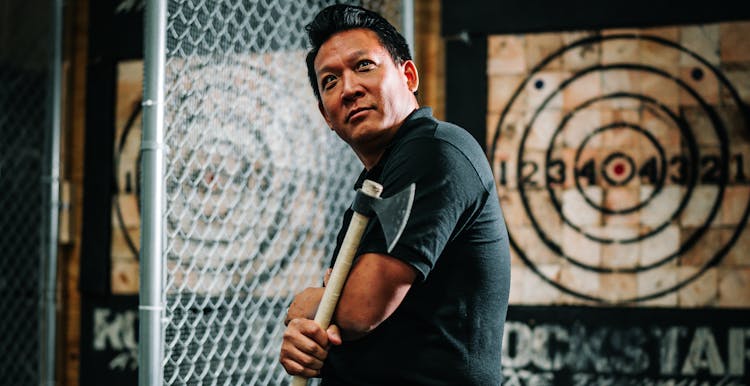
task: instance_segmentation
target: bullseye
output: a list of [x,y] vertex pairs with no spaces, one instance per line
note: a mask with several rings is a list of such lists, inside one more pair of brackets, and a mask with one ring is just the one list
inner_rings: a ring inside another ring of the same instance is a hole
[[606,158],[603,165],[603,169],[602,173],[605,180],[612,186],[622,186],[626,185],[632,181],[634,176],[636,166],[633,157],[621,152],[615,152]]

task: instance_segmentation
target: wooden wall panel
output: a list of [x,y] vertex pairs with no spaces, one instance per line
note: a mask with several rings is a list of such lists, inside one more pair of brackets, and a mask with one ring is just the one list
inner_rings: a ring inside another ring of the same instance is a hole
[[58,330],[63,337],[62,352],[60,359],[63,374],[60,380],[62,386],[75,386],[79,385],[80,331],[81,303],[79,284],[82,225],[84,162],[85,113],[86,97],[86,75],[88,48],[88,0],[70,2],[66,14],[69,33],[66,40],[66,60],[69,71],[65,73],[69,87],[64,90],[67,102],[63,108],[65,120],[63,126],[62,147],[61,152],[62,176],[70,185],[72,194],[70,203],[71,213],[71,241],[60,248],[59,265],[61,269],[61,285],[63,290],[62,305],[62,326]]
[[441,4],[440,0],[416,0],[415,5],[415,58],[420,77],[419,94],[419,104],[432,107],[434,116],[440,119],[445,119],[445,50],[444,43],[441,33],[441,25],[440,20]]

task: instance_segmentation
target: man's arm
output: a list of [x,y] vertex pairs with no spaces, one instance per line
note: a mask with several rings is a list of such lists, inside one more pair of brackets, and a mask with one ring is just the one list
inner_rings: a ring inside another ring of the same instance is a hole
[[332,323],[328,331],[324,331],[312,320],[322,297],[324,288],[308,288],[296,296],[289,308],[285,322],[288,326],[284,334],[280,356],[280,362],[289,374],[310,377],[318,376],[331,344],[336,345],[340,344],[342,339],[352,340],[366,335],[391,315],[404,299],[416,276],[415,270],[409,265],[388,255],[369,253],[360,256],[354,265],[343,289]]
[[[369,253],[359,256],[352,268],[341,295],[331,323],[338,325],[345,340],[357,339],[367,334],[389,317],[402,302],[416,277],[416,272],[413,267],[402,261],[388,255],[373,253]],[[286,323],[296,318],[313,319],[323,293],[324,288],[308,288],[297,295],[289,308]]]
[[416,277],[416,270],[406,263],[389,255],[373,253],[369,253],[359,256],[350,273],[341,295],[334,317],[334,322],[338,325],[345,340],[357,339],[369,333],[392,314],[404,299]]

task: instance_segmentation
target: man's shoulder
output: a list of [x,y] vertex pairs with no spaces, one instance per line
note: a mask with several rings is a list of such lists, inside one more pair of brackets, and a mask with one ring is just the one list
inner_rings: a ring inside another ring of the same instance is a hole
[[469,132],[463,128],[455,124],[448,122],[439,120],[433,117],[424,117],[416,120],[410,126],[399,142],[402,144],[416,140],[442,142],[452,144],[460,149],[467,150],[472,148],[476,149],[479,148],[479,144]]
[[437,122],[435,133],[436,138],[447,141],[465,149],[476,149],[480,148],[479,144],[476,140],[467,130],[460,126],[453,123],[436,120]]
[[444,173],[473,170],[484,186],[494,181],[485,152],[474,137],[460,126],[451,123],[433,119],[431,126],[426,124],[413,127],[414,132],[404,136],[400,142],[394,147],[390,157],[392,161],[391,166],[408,164],[419,168],[430,169],[435,171],[439,170]]
[[478,141],[464,128],[455,124],[448,122],[436,120],[436,125],[434,133],[434,138],[448,144],[464,157],[471,161],[475,165],[484,163],[487,161],[485,153]]

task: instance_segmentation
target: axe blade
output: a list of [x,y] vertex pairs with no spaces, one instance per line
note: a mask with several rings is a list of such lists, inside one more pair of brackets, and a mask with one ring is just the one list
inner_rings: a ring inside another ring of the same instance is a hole
[[415,184],[411,183],[407,188],[387,198],[376,200],[372,203],[372,208],[380,222],[386,240],[387,248],[387,252],[391,252],[400,238],[409,218],[415,194]]

